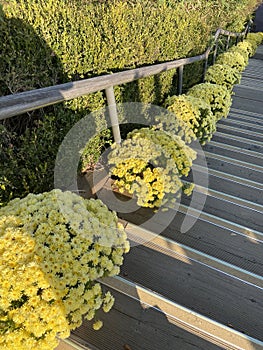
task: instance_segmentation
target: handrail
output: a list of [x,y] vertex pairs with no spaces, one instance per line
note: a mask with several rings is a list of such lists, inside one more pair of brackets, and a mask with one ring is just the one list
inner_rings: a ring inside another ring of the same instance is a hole
[[114,104],[110,90],[115,86],[130,82],[173,69],[178,68],[178,94],[182,93],[183,69],[184,66],[199,61],[205,60],[204,73],[205,74],[208,64],[209,55],[215,45],[215,49],[213,63],[217,52],[217,45],[219,36],[224,35],[228,37],[228,45],[230,37],[240,38],[245,36],[249,30],[252,22],[250,20],[244,31],[239,33],[232,32],[221,29],[216,31],[212,45],[206,49],[205,53],[192,57],[179,59],[171,61],[128,70],[111,74],[81,80],[43,88],[28,91],[6,96],[0,97],[0,120],[8,118],[28,112],[37,109],[79,97],[102,90],[108,90],[108,95],[111,95],[111,105]]

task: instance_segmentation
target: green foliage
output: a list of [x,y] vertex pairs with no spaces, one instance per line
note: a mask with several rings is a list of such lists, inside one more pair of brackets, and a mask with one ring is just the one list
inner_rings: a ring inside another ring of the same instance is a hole
[[253,42],[256,43],[257,46],[261,44],[263,40],[263,33],[259,32],[260,33],[248,33],[246,39],[248,42],[253,43]]
[[234,68],[232,68],[228,65],[224,64],[215,64],[208,68],[208,69],[205,76],[205,82],[207,82],[220,85],[225,86],[227,89],[232,90],[234,84],[238,84],[240,82],[241,76],[239,72]]
[[[16,18],[21,22],[27,23],[49,49],[49,53],[42,52],[42,57],[50,59],[58,58],[60,64],[67,79],[87,78],[98,75],[158,62],[184,57],[201,52],[206,48],[212,33],[219,26],[224,27],[236,20],[237,11],[243,15],[239,20],[242,26],[247,17],[251,1],[243,1],[241,5],[234,1],[217,3],[201,0],[197,2],[192,0],[186,1],[164,1],[159,3],[148,1],[129,2],[119,1],[100,2],[69,0],[49,0],[44,2],[36,0],[11,0],[4,8],[9,19]],[[164,96],[170,93],[171,85],[171,76],[167,73],[163,73],[164,79],[148,78],[135,83],[138,89],[140,100],[153,103],[160,102]],[[129,91],[123,91],[126,99],[133,100],[133,94],[129,94]],[[160,93],[152,92],[159,83]],[[93,105],[92,101],[87,104],[92,111]],[[120,93],[119,101],[123,102],[123,97]],[[36,74],[36,80],[40,78],[39,74]],[[28,36],[25,41],[29,44]],[[16,39],[20,41],[20,34]],[[235,8],[235,13],[230,12]]]
[[232,68],[237,70],[238,72],[242,72],[245,68],[248,63],[248,58],[246,61],[245,58],[240,53],[236,52],[226,52],[219,55],[215,63],[227,65]]
[[31,192],[37,193],[53,189],[53,174],[56,156],[60,144],[63,140],[64,136],[70,128],[78,120],[73,118],[72,111],[64,108],[58,105],[54,109],[52,113],[45,114],[45,119],[34,120],[34,124],[31,128],[27,128],[21,136],[16,132],[12,132],[2,125],[0,129],[0,136],[1,140],[0,147],[0,159],[3,160],[0,164],[0,202],[3,204],[9,201],[11,198],[24,196]]
[[82,172],[92,169],[99,159],[102,153],[106,148],[107,146],[112,144],[112,135],[110,130],[106,129],[101,132],[97,135],[92,138],[86,145],[82,152],[80,159],[79,170]]
[[189,90],[188,95],[203,99],[207,103],[210,105],[212,113],[217,121],[224,117],[227,117],[230,109],[231,103],[231,94],[229,90],[225,87],[221,85],[214,84],[208,83],[201,83],[203,84],[198,84],[193,87]]
[[252,52],[249,52],[250,56],[253,56],[256,52],[258,46],[262,43],[263,39],[263,34],[259,32],[260,33],[249,33],[244,41],[245,46],[246,45],[248,45],[252,48],[249,50]]
[[175,118],[172,120],[170,116],[164,120],[161,121],[166,130],[173,132],[177,132],[178,118],[184,122],[181,125],[184,131],[184,138],[190,141],[196,138],[203,144],[210,140],[213,134],[216,130],[216,121],[209,104],[206,103],[203,99],[194,97],[190,95],[182,95],[178,96],[173,96],[167,99],[166,102],[167,109],[175,114]]

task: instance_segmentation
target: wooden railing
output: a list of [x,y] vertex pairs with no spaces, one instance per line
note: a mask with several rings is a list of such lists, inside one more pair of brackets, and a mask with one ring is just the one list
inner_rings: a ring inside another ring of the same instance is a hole
[[231,37],[236,38],[236,42],[245,37],[250,29],[251,25],[250,20],[244,31],[239,33],[231,32],[222,29],[218,29],[214,36],[212,44],[208,47],[204,53],[196,56],[176,60],[124,71],[92,78],[62,84],[28,91],[11,95],[0,97],[0,120],[8,118],[61,102],[69,100],[102,90],[106,91],[107,102],[110,108],[109,112],[113,129],[114,140],[118,143],[121,141],[120,136],[114,91],[114,86],[116,86],[127,83],[173,69],[178,69],[178,94],[182,93],[184,66],[195,62],[204,61],[204,65],[203,78],[205,74],[208,66],[208,62],[211,52],[213,55],[212,61],[214,64],[217,54],[220,35],[227,36],[227,41],[225,47],[227,50]]

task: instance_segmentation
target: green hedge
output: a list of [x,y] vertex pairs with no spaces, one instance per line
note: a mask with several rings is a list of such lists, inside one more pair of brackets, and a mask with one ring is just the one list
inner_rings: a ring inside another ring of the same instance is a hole
[[[157,2],[147,1],[109,1],[105,2],[70,0],[11,0],[3,7],[8,19],[9,35],[12,30],[9,40],[16,41],[14,51],[10,50],[11,46],[3,48],[2,57],[12,56],[13,60],[8,65],[16,70],[16,79],[16,84],[26,90],[67,80],[74,80],[122,70],[184,57],[202,52],[207,46],[211,35],[219,26],[236,30],[242,30],[247,17],[251,12],[251,6],[256,4],[258,0],[249,0],[238,2],[233,0],[219,4],[209,1],[161,1]],[[158,76],[140,80],[134,84],[134,89],[117,88],[117,102],[134,101],[134,93],[137,88],[136,99],[144,102],[159,103],[173,90],[173,79],[174,72],[163,73]],[[99,108],[104,102],[103,96],[99,93],[97,99],[88,97],[68,103],[73,109],[86,108],[93,110]],[[31,56],[27,52],[16,54],[19,50],[18,46],[30,48]],[[18,59],[21,66],[21,71],[15,69]],[[15,22],[16,32],[14,34],[12,21]],[[25,81],[24,76],[25,72],[29,80]],[[33,71],[34,80],[29,78]],[[235,13],[231,12],[235,7]]]
[[[3,3],[3,11],[0,11],[0,95],[8,94],[123,70],[202,53],[207,46],[212,33],[219,27],[240,31],[255,6],[258,0],[245,0],[240,3],[234,0],[220,3],[202,0],[197,2],[193,0],[183,1],[123,1],[119,0],[105,1],[55,0],[10,0]],[[1,158],[5,157],[5,165],[1,165],[0,185],[2,189],[0,195],[0,203],[17,196],[24,196],[30,192],[49,191],[53,186],[53,167],[58,147],[69,129],[86,114],[105,105],[104,92],[93,94],[22,116],[9,119],[3,123],[2,133],[5,139],[11,139],[10,143],[1,144]],[[176,78],[175,71],[170,71],[115,88],[117,102],[136,101],[159,104],[176,91]],[[184,90],[198,82],[198,77],[191,74],[191,67],[186,67],[186,83]],[[106,137],[98,148],[97,141],[90,145],[90,152],[103,146]],[[92,120],[101,127],[101,119]]]

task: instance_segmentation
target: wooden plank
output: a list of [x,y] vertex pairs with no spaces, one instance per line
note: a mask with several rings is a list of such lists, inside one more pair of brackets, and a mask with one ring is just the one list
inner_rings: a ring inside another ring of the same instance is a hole
[[137,226],[130,223],[126,223],[125,228],[128,237],[131,241],[139,244],[144,241],[143,246],[147,247],[153,250],[182,261],[189,264],[193,262],[197,262],[216,271],[220,271],[247,284],[258,287],[263,290],[263,277],[249,272],[234,265],[221,260],[180,243],[166,237],[156,235],[152,232]]
[[[257,141],[257,145],[262,145],[263,139],[263,134],[259,132],[256,132],[248,130],[243,130],[240,128],[224,124],[219,122],[217,125],[217,130],[221,132],[226,134],[230,134],[235,136],[239,136],[245,138],[252,143]],[[243,97],[242,100],[243,101],[244,101]]]
[[261,349],[261,343],[254,339],[249,338],[229,328],[217,323],[212,320],[183,307],[123,278],[118,277],[103,279],[101,281],[114,295],[116,300],[112,311],[106,315],[100,312],[99,317],[106,323],[100,332],[91,332],[90,322],[85,322],[85,324],[74,332],[74,334],[95,344],[104,350],[120,349],[133,350],[146,350],[203,349],[231,349],[239,350],[242,348],[250,350],[255,349]]
[[[262,108],[263,106],[263,92],[258,90],[251,89],[245,86],[240,85],[236,85],[233,90],[235,94],[235,96],[234,101],[236,97],[243,98],[254,101],[258,101],[262,103]],[[262,70],[262,74],[263,76],[263,72]]]
[[[217,197],[211,193],[210,193],[208,189],[205,193],[202,193],[197,190],[195,193],[195,198],[194,200],[190,197],[183,195],[181,199],[181,203],[188,206],[197,207],[199,203],[205,202],[204,208],[202,210],[206,213],[214,215],[226,220],[235,222],[237,224],[259,232],[262,230],[263,214],[263,207],[259,205],[260,211],[249,208],[241,205],[242,202],[231,201],[231,198],[223,195]],[[263,251],[263,235],[255,234],[255,238],[261,241],[262,247],[262,253]]]
[[218,142],[213,142],[211,141],[210,143],[206,145],[205,150],[211,153],[222,155],[227,157],[234,158],[243,162],[250,163],[260,166],[263,168],[263,154],[256,152],[244,149],[241,149],[237,147],[222,144]]
[[262,114],[263,116],[262,112],[260,113],[250,112],[245,110],[239,109],[235,109],[235,108],[231,106],[230,113],[231,115],[231,112],[245,116],[249,116],[253,118],[257,118],[262,119]]
[[[262,258],[263,234],[249,226],[249,222],[253,226],[254,224],[249,215],[259,224],[262,213],[254,211],[250,209],[239,207],[233,203],[209,196],[203,212],[194,209],[195,203],[192,203],[191,210],[187,213],[188,207],[184,205],[180,205],[177,212],[166,214],[174,217],[171,223],[168,225],[165,215],[155,218],[151,210],[144,208],[138,209],[135,213],[119,213],[119,217],[144,228],[144,223],[151,217],[151,225],[147,224],[147,230],[151,229],[154,232],[161,232],[164,236],[222,260],[233,264],[261,276],[262,274]],[[195,221],[193,226],[187,233],[181,233],[181,225],[185,218],[186,213],[190,219]],[[241,222],[247,226],[244,226],[228,221],[239,216],[241,212],[247,219]],[[108,202],[108,190],[104,188],[100,192],[99,196],[106,205]],[[109,200],[113,201],[111,195]],[[229,220],[224,219],[226,216]],[[260,229],[260,226],[255,227]]]
[[[234,196],[237,196],[237,194],[241,194],[240,197],[251,202],[263,205],[263,185],[249,180],[244,179],[238,176],[233,175],[211,169],[208,170],[209,176],[209,189],[215,190],[219,192]],[[195,168],[195,173],[201,173],[197,175],[201,177],[206,170],[201,168]]]
[[[161,235],[182,244],[221,260],[234,265],[252,273],[262,276],[262,248],[263,244],[257,240],[257,236],[254,236],[253,230],[248,229],[242,234],[237,231],[231,229],[210,220],[212,218],[203,213],[195,222],[192,228],[185,233],[181,233],[181,225],[185,219],[186,207],[184,212],[180,211],[177,212],[171,224],[167,228],[163,222],[162,226],[163,231],[162,231]],[[141,220],[147,218],[146,217],[143,211],[136,214],[136,217],[127,214],[122,217],[128,221],[143,227],[143,224],[139,223]],[[161,224],[159,221],[155,223],[158,230]],[[195,218],[189,214],[188,219]]]
[[[236,153],[241,153],[241,158],[243,155],[246,156],[254,157],[253,161],[257,162],[257,159],[259,159],[258,161],[259,163],[257,164],[261,164],[261,160],[263,159],[263,154],[259,150],[255,151],[250,149],[249,150],[246,143],[245,146],[245,147],[242,145],[238,147],[239,146],[228,145],[230,144],[225,143],[223,144],[214,140],[212,140],[209,142],[210,143],[206,145],[207,149],[209,149],[209,144],[211,147],[223,149],[227,151],[235,152],[234,154],[236,157]],[[239,156],[238,159],[240,159]]]
[[68,338],[69,339],[66,339],[60,340],[59,344],[56,348],[55,350],[96,350],[95,348],[93,349],[86,347],[84,347]]
[[214,170],[227,173],[229,175],[238,176],[245,179],[262,184],[262,178],[263,176],[262,171],[258,171],[252,168],[248,167],[242,166],[242,164],[233,164],[231,158],[219,159],[219,157],[215,157],[213,153],[206,153],[208,167]]
[[246,111],[258,113],[258,114],[262,113],[263,108],[262,103],[261,101],[257,100],[253,100],[243,97],[235,96],[235,98],[233,100],[232,107],[233,107],[237,109],[241,109]]
[[253,121],[244,119],[240,120],[242,119],[234,118],[232,115],[231,118],[224,119],[220,120],[220,125],[228,125],[237,128],[241,129],[245,129],[245,130],[263,134],[263,116],[261,121],[259,120],[258,122],[253,119]]
[[138,293],[135,285],[133,288],[133,298],[129,297],[126,290],[122,293],[113,289],[109,289],[115,298],[115,304],[112,310],[107,314],[105,314],[99,311],[97,317],[103,321],[104,325],[100,331],[96,332],[93,331],[90,322],[85,321],[82,326],[73,332],[74,336],[82,340],[84,344],[85,340],[102,350],[158,350],[162,349],[169,350],[179,349],[190,350],[201,350],[205,349],[218,350],[222,348],[215,345],[209,340],[205,340],[173,324],[168,317],[163,311],[158,309],[156,303],[151,306],[144,305]]
[[205,59],[208,53],[204,53],[204,54],[192,57],[177,60],[129,70],[97,77],[71,82],[50,87],[43,88],[6,96],[0,98],[0,120],[24,113],[29,111],[65,101],[109,88],[109,87],[123,84],[173,69]]
[[187,263],[157,252],[143,246],[140,246],[132,248],[130,253],[126,256],[122,271],[128,279],[142,285],[151,290],[156,291],[170,300],[225,325],[229,325],[238,331],[243,332],[247,335],[262,341],[263,337],[262,331],[263,327],[263,309],[262,290],[246,284],[226,275],[194,262]]

